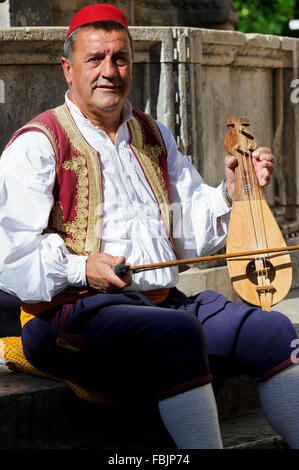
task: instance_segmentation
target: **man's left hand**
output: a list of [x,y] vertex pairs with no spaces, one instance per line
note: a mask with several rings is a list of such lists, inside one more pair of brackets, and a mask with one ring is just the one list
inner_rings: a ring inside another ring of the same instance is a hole
[[[261,187],[264,187],[269,184],[271,176],[274,171],[275,162],[275,158],[268,147],[261,147],[252,152],[252,160],[258,182]],[[232,200],[234,199],[235,170],[238,163],[237,158],[231,155],[227,155],[225,159],[227,182],[227,186],[228,192]]]

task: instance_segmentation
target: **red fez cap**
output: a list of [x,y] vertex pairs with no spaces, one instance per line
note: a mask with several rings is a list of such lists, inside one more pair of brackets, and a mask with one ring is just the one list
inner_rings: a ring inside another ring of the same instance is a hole
[[127,20],[123,12],[117,8],[113,6],[106,4],[96,4],[88,6],[81,9],[76,13],[72,19],[68,33],[67,37],[77,28],[83,25],[97,21],[101,21],[112,20],[121,24],[126,28],[128,28]]

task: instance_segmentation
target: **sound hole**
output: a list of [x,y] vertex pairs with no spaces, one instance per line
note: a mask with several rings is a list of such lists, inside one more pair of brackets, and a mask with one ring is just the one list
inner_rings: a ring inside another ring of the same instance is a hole
[[274,280],[275,276],[275,269],[271,263],[267,260],[262,260],[262,265],[263,265],[261,269],[257,270],[256,267],[255,261],[253,259],[247,266],[246,270],[246,274],[248,278],[253,284],[258,285],[258,274],[262,275],[262,274],[266,275],[270,282],[270,283]]

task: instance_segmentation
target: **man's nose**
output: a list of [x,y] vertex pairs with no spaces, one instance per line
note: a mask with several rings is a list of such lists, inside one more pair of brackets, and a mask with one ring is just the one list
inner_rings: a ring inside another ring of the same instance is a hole
[[101,74],[107,77],[115,76],[116,72],[116,68],[112,58],[107,56],[102,62],[101,65]]

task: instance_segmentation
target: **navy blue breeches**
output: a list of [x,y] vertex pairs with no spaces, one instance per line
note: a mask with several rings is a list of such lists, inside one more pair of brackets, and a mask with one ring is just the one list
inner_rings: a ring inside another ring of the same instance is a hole
[[259,380],[265,380],[291,364],[291,342],[297,336],[292,324],[287,317],[276,311],[266,312],[256,307],[230,301],[222,295],[213,291],[205,291],[190,299],[174,288],[165,302],[158,306],[138,292],[124,292],[116,294],[99,294],[81,300],[74,304],[52,309],[29,321],[22,330],[22,338],[24,353],[30,363],[39,369],[96,389],[116,399],[124,399],[147,396],[158,400],[213,381],[220,381],[228,376],[247,374]]

